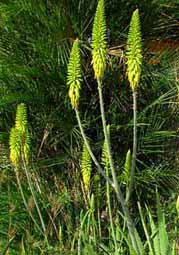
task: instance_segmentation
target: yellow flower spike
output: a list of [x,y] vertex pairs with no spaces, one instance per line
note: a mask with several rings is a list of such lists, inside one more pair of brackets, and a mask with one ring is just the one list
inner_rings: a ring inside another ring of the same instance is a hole
[[10,146],[10,159],[12,163],[15,167],[18,167],[22,159],[22,155],[24,159],[26,164],[28,164],[29,160],[31,143],[29,134],[28,129],[27,112],[25,104],[22,103],[17,106],[16,116],[15,127],[11,129],[10,136],[9,144]]
[[126,53],[127,59],[127,72],[128,78],[132,91],[136,91],[139,85],[141,72],[142,56],[142,49],[141,36],[140,23],[139,12],[137,8],[133,13],[130,24],[129,32],[128,36]]
[[107,52],[106,33],[106,26],[105,15],[104,4],[104,0],[99,0],[95,16],[93,25],[92,36],[92,62],[95,75],[95,78],[98,79],[102,78],[104,74],[104,72],[106,68],[106,58]]
[[88,151],[86,146],[84,142],[84,144],[83,147],[81,163],[82,176],[85,190],[88,194],[90,187],[91,171],[92,167],[91,158]]
[[[107,146],[106,141],[104,141],[102,151],[101,163],[103,166],[106,172],[106,175],[109,176],[110,167],[109,156],[107,150]],[[110,125],[108,125],[107,128],[107,133],[109,137],[110,135]]]
[[123,181],[124,181],[125,184],[128,184],[129,182],[130,177],[130,173],[131,165],[132,157],[130,149],[129,149],[126,154],[126,157],[123,171],[121,176]]
[[77,109],[79,103],[80,93],[81,84],[82,78],[81,73],[80,54],[79,40],[77,39],[76,39],[73,44],[73,46],[70,55],[68,67],[67,84],[69,87],[69,92],[68,94],[70,98],[72,107],[73,109]]
[[10,132],[9,147],[10,145],[10,158],[12,165],[16,167],[20,164],[21,156],[21,132],[15,128],[13,127]]
[[15,128],[19,130],[23,133],[26,132],[28,124],[27,119],[27,111],[26,107],[24,103],[22,103],[18,105],[17,108],[16,115]]

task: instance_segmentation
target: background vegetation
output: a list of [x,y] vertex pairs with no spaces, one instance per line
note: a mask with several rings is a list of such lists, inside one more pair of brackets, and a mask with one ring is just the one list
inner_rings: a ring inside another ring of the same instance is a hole
[[[46,0],[0,0],[0,92],[1,96],[0,105],[0,205],[0,254],[115,254],[115,242],[108,216],[105,179],[98,176],[95,166],[91,166],[90,194],[86,194],[82,177],[81,162],[83,143],[74,113],[70,105],[66,83],[67,65],[72,44],[77,36],[81,42],[83,85],[81,92],[80,111],[83,121],[83,126],[95,153],[100,161],[102,145],[104,141],[99,110],[97,88],[91,64],[91,30],[97,3],[93,0]],[[126,181],[121,171],[124,165],[127,151],[132,148],[132,130],[133,126],[132,103],[132,96],[126,76],[125,48],[130,19],[133,11],[138,7],[140,12],[143,42],[143,61],[141,82],[138,94],[138,145],[136,183],[131,202],[131,212],[138,230],[147,248],[149,243],[145,231],[145,223],[152,239],[159,233],[156,226],[166,226],[169,243],[176,247],[178,242],[176,201],[178,196],[179,164],[178,138],[179,134],[179,86],[178,75],[179,57],[178,53],[179,17],[177,1],[159,0],[147,1],[132,0],[128,1],[106,0],[107,37],[108,41],[108,58],[103,87],[107,123],[110,124],[111,140],[121,188],[125,191]],[[31,163],[27,170],[23,164],[19,173],[19,178],[27,204],[25,208],[16,178],[15,171],[9,160],[9,135],[15,121],[17,105],[25,102],[32,146]],[[115,230],[115,238],[119,248],[116,254],[132,254],[126,227],[114,194],[110,191],[112,214]],[[156,196],[157,189],[162,206],[165,211],[165,221]],[[33,192],[30,191],[25,169],[29,173]],[[42,219],[40,222],[38,209],[34,203],[33,194],[37,201]]]

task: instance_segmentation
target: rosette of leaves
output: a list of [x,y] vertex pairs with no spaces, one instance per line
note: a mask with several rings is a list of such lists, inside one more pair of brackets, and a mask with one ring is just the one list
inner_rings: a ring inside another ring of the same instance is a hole
[[69,87],[69,95],[71,102],[72,107],[73,109],[77,109],[79,102],[80,94],[80,90],[82,78],[81,72],[80,53],[79,41],[80,40],[76,39],[73,44],[73,46],[70,55],[68,66],[67,84]]
[[127,74],[131,89],[133,90],[131,91],[136,91],[140,81],[141,70],[142,58],[142,52],[141,33],[140,23],[139,12],[137,8],[133,13],[131,20],[130,25],[128,36],[126,53],[127,59]]
[[10,159],[13,165],[16,167],[19,165],[22,159],[23,158],[26,164],[28,163],[30,154],[30,142],[31,144],[28,128],[27,114],[27,110],[25,104],[22,103],[17,106],[16,119],[15,123],[15,127],[12,128],[10,134],[10,142],[9,140],[10,146]]
[[106,68],[106,59],[107,51],[106,32],[105,12],[104,7],[104,0],[99,0],[95,16],[93,25],[92,36],[92,62],[95,75],[95,78],[98,79],[102,78],[104,74],[104,72]]

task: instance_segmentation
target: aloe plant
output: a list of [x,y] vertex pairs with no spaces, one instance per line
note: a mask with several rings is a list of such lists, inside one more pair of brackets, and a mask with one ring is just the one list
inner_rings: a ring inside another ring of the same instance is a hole
[[[79,98],[79,90],[81,86],[81,71],[80,56],[80,52],[79,41],[80,40],[76,39],[73,44],[73,46],[70,55],[68,67],[67,84],[69,88],[69,97],[70,97],[72,108],[75,110],[76,116],[81,133],[87,149],[91,157],[98,169],[98,170],[102,176],[106,179],[105,173],[100,165],[92,151],[87,138],[83,129],[82,123],[81,122],[80,115],[78,110]],[[108,178],[107,177],[108,183],[109,181],[112,186],[112,181]],[[73,91],[74,89],[74,93],[71,93],[70,91]],[[78,85],[76,88],[76,84]]]
[[133,143],[132,162],[131,167],[130,182],[128,190],[126,197],[127,204],[129,200],[134,186],[135,170],[136,165],[137,145],[137,89],[139,85],[141,72],[142,56],[141,36],[139,12],[137,8],[133,13],[130,24],[129,32],[128,36],[126,53],[127,59],[127,74],[129,82],[133,95]]
[[103,98],[102,91],[102,80],[106,66],[106,57],[107,53],[106,46],[106,30],[105,19],[104,0],[99,0],[94,20],[92,35],[92,62],[96,79],[97,79],[99,98],[103,129],[108,157],[113,181],[107,176],[97,160],[95,156],[92,151],[82,126],[80,116],[78,111],[79,97],[79,89],[81,85],[81,74],[80,55],[79,42],[77,39],[73,44],[69,60],[67,80],[67,85],[70,86],[69,91],[69,95],[71,102],[72,108],[76,111],[76,116],[81,133],[87,149],[100,174],[105,178],[114,189],[116,193],[117,198],[120,203],[122,207],[123,212],[125,216],[130,237],[134,248],[136,252],[141,253],[138,249],[138,245],[136,235],[136,231],[134,227],[134,224],[130,216],[129,210],[127,206],[125,205],[125,201],[118,182],[113,161],[110,142],[110,138],[107,132],[106,120],[105,115]]
[[30,150],[30,138],[28,128],[27,114],[27,110],[25,105],[26,104],[22,103],[17,106],[15,125],[16,126],[11,129],[9,141],[10,149],[10,158],[11,162],[15,169],[16,177],[19,188],[24,204],[35,224],[38,226],[38,225],[32,214],[28,209],[27,201],[26,201],[19,176],[19,171],[23,169],[25,170],[26,178],[27,176],[28,185],[30,190],[37,210],[45,237],[46,239],[46,229],[44,221],[36,198],[35,195],[32,182],[29,171],[28,172],[27,166],[29,162]]
[[102,91],[102,80],[106,66],[106,60],[107,56],[106,45],[107,45],[106,40],[106,26],[105,19],[104,0],[99,0],[95,16],[93,25],[92,38],[92,49],[93,67],[95,74],[95,78],[97,79],[99,99],[101,115],[103,128],[103,131],[105,139],[106,147],[109,159],[109,162],[113,180],[114,188],[116,192],[119,202],[120,202],[127,221],[127,224],[130,236],[135,250],[138,252],[138,247],[136,239],[135,230],[128,209],[125,205],[125,203],[123,195],[120,189],[115,170],[114,163],[112,156],[111,146],[110,142],[110,138],[107,132],[106,120],[104,106]]

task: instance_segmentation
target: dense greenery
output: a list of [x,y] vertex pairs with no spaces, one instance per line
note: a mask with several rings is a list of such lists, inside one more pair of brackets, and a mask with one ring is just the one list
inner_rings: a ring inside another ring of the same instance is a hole
[[[128,230],[121,206],[117,201],[115,192],[103,176],[99,175],[97,167],[92,162],[81,135],[74,109],[79,111],[83,128],[93,152],[108,179],[113,175],[102,125],[98,93],[101,80],[107,126],[106,133],[110,136],[117,181],[120,188],[125,197],[131,178],[130,173],[133,150],[133,119],[132,102],[134,87],[130,88],[127,74],[135,69],[128,69],[130,50],[126,46],[130,41],[128,34],[132,14],[136,7],[139,9],[142,43],[134,51],[140,52],[141,46],[143,59],[137,83],[137,151],[134,183],[127,206],[137,232],[137,244],[141,254],[162,255],[177,254],[178,234],[178,218],[176,205],[179,189],[179,141],[179,107],[179,94],[178,71],[179,59],[178,50],[179,22],[177,1],[160,0],[100,1],[101,5],[97,7],[97,1],[79,0],[1,0],[0,5],[0,91],[1,95],[0,106],[0,151],[1,155],[0,176],[0,254],[35,254],[76,254],[80,255],[95,254],[136,254]],[[137,39],[136,32],[132,39],[132,46]],[[70,56],[71,49],[76,57],[75,61]],[[81,54],[81,65],[77,65]],[[72,74],[77,66],[76,76]],[[105,6],[105,16],[103,11]]]

